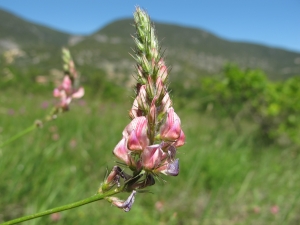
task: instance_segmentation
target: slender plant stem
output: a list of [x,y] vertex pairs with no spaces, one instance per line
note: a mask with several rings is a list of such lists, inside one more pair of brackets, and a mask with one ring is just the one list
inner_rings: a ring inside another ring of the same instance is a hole
[[1,224],[0,225],[8,225],[15,224],[30,220],[47,215],[58,212],[68,210],[74,208],[100,200],[104,199],[106,197],[114,195],[118,193],[122,192],[122,189],[116,189],[103,193],[99,193],[95,195],[85,199],[81,200],[80,201],[65,205],[51,209],[38,213],[33,214],[22,217],[5,222]]
[[8,144],[23,136],[37,128],[37,126],[38,125],[34,124],[30,126],[24,130],[8,139],[8,140],[5,141],[0,144],[0,148],[3,147]]

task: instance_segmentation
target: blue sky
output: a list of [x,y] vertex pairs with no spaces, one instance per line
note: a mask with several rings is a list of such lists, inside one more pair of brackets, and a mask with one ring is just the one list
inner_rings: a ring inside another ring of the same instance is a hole
[[140,6],[146,10],[154,21],[177,24],[204,29],[220,37],[235,41],[244,41],[267,45],[273,47],[277,47],[300,52],[300,0],[189,0],[109,0],[111,1],[92,0],[0,0],[0,8],[7,10],[16,14],[25,19],[63,31],[75,34],[89,34],[99,29],[108,23],[118,19],[131,17],[135,6]]

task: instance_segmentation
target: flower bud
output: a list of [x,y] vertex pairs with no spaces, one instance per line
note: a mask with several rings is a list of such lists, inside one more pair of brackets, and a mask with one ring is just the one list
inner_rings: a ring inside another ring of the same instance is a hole
[[138,104],[138,108],[143,110],[146,111],[148,110],[147,100],[146,85],[142,85],[139,90],[139,92],[137,98],[136,97]]
[[150,124],[155,124],[156,119],[157,115],[156,102],[157,98],[156,97],[152,100],[148,116],[148,120]]
[[163,59],[160,59],[159,64],[158,62],[159,68],[158,73],[158,77],[161,77],[162,81],[165,82],[168,76],[168,73],[167,68],[165,64]]
[[137,99],[135,99],[132,106],[131,110],[129,111],[129,115],[131,119],[133,119],[139,116],[141,116],[141,112],[138,107],[138,103]]
[[156,81],[156,96],[158,99],[162,99],[164,97],[165,91],[165,87],[162,81],[161,77],[158,77]]
[[174,111],[173,107],[172,107],[168,109],[167,113],[167,117],[165,122],[162,126],[160,130],[160,136],[162,140],[171,141],[176,141],[179,137],[181,133],[180,120],[180,119],[176,113]]
[[165,94],[161,102],[161,105],[159,113],[160,116],[164,116],[164,115],[171,106],[172,104],[170,97],[168,93],[165,93]]
[[154,89],[153,81],[150,75],[149,77],[148,75],[146,87],[146,91],[148,98],[152,98],[154,95],[155,90]]
[[114,166],[112,170],[107,177],[104,182],[101,186],[99,192],[104,192],[110,190],[113,186],[117,184],[118,188],[120,185],[120,173],[122,173],[122,171],[120,167],[116,166]]

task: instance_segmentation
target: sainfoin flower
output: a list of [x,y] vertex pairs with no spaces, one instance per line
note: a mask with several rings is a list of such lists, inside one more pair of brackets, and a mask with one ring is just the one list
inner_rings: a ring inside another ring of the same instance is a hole
[[58,87],[54,89],[53,94],[54,97],[56,97],[60,98],[60,102],[59,104],[63,109],[67,110],[71,102],[72,98],[80,98],[84,96],[84,89],[85,88],[81,87],[77,89],[73,88],[72,82],[69,76],[66,75],[63,80],[62,84]]
[[54,89],[53,94],[54,97],[60,98],[60,101],[57,107],[62,110],[65,111],[69,109],[69,105],[71,102],[73,98],[79,98],[83,97],[84,93],[84,88],[82,87],[77,87],[79,82],[79,77],[77,72],[75,68],[75,66],[69,51],[68,50],[64,48],[63,51],[64,69],[65,75],[62,82],[60,86]]
[[[169,73],[165,61],[160,53],[159,43],[156,37],[155,32],[149,17],[143,10],[137,7],[134,18],[136,29],[136,36],[134,40],[136,44],[135,55],[133,56],[137,63],[136,68],[136,77],[137,83],[135,87],[135,97],[129,113],[131,120],[122,132],[122,138],[114,148],[113,153],[124,168],[122,169],[114,167],[114,171],[111,172],[104,184],[113,184],[121,178],[124,178],[124,190],[129,192],[145,188],[155,184],[155,177],[159,177],[163,174],[169,176],[177,176],[179,173],[179,159],[176,159],[176,153],[178,148],[184,145],[185,141],[185,135],[181,127],[181,120],[173,108],[167,85]],[[135,192],[132,192],[127,201],[123,201],[116,198],[107,199],[114,205],[127,211],[131,208],[134,198]],[[132,172],[132,176],[124,172],[127,167]],[[100,188],[100,192],[105,192],[104,188]]]

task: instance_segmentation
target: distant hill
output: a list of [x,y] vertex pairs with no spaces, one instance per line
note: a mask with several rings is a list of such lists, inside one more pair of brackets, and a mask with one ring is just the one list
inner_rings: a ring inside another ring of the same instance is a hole
[[65,45],[68,41],[70,35],[62,32],[56,31],[52,29],[23,20],[14,15],[10,13],[0,9],[0,38],[2,42],[1,47],[4,48],[6,47],[3,41],[9,41],[18,45],[25,47],[29,46],[32,47],[38,45],[56,45],[58,46]]
[[[214,74],[220,72],[226,62],[233,62],[244,68],[259,68],[265,71],[272,78],[281,79],[300,74],[300,53],[288,51],[277,48],[272,48],[261,45],[253,44],[249,43],[233,42],[222,39],[212,34],[202,30],[167,24],[155,23],[158,35],[170,65],[172,64],[173,72],[181,76],[198,76],[199,73],[205,75]],[[83,40],[74,47],[77,51],[82,61],[87,50],[92,54],[98,55],[93,59],[98,61],[98,57],[103,60],[108,57],[111,60],[117,60],[124,62],[128,60],[132,61],[127,52],[134,45],[129,34],[134,34],[134,28],[130,25],[134,22],[131,20],[120,20],[112,23],[90,36]]]
[[[134,72],[134,61],[130,55],[134,46],[133,40],[130,35],[134,33],[133,20],[129,19],[119,20],[109,24],[93,34],[88,36],[74,36],[26,21],[8,12],[0,10],[0,54],[5,56],[12,51],[14,56],[13,65],[17,67],[34,66],[38,68],[44,73],[60,65],[61,61],[59,54],[62,46],[68,46],[72,53],[78,66],[88,67],[92,70],[103,70],[110,79],[122,82],[128,78]],[[225,63],[232,62],[243,68],[259,68],[266,72],[271,79],[283,79],[300,74],[300,53],[285,50],[277,48],[272,48],[261,45],[248,43],[236,42],[225,40],[203,30],[156,22],[157,33],[166,57],[168,65],[172,66],[172,79],[190,81],[197,79],[201,76],[212,75],[220,73]],[[3,59],[1,64],[6,63]]]

